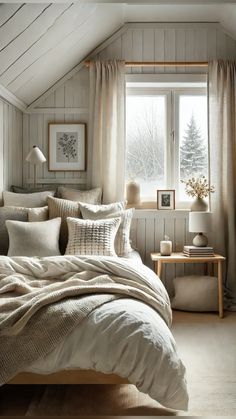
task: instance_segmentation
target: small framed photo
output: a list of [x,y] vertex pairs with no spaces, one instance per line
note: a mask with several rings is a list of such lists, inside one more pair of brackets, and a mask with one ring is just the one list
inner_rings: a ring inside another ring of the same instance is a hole
[[86,124],[82,123],[49,123],[49,171],[86,171]]
[[157,190],[157,209],[162,210],[171,210],[175,209],[175,190]]

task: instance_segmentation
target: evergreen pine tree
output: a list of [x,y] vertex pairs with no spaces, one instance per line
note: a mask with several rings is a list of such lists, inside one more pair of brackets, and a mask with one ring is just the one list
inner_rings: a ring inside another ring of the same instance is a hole
[[184,139],[180,148],[180,174],[183,179],[185,179],[191,176],[199,174],[205,174],[207,160],[207,151],[202,139],[201,135],[200,130],[197,126],[194,116],[192,116],[185,132]]

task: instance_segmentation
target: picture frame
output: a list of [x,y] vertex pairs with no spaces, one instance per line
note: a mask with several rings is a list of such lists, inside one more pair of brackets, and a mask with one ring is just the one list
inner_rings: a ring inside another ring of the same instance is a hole
[[171,189],[172,190],[157,190],[157,209],[162,210],[171,210],[175,209],[175,190]]
[[48,123],[48,171],[86,171],[86,123],[72,123]]

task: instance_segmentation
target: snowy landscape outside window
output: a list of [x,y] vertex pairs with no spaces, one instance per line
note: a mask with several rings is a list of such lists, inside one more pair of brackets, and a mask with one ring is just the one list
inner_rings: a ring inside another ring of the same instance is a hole
[[187,207],[191,198],[186,195],[181,179],[185,180],[193,176],[205,175],[208,179],[208,143],[207,100],[206,89],[200,88],[185,88],[179,85],[178,88],[150,88],[128,89],[126,99],[126,182],[133,180],[140,184],[142,202],[156,200],[156,189],[175,189],[177,202],[187,203]]

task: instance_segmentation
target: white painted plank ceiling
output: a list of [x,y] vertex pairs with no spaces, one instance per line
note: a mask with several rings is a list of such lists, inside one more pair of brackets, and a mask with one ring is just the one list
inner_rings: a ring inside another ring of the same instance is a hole
[[[58,1],[51,3],[44,3],[43,1],[23,3],[19,2],[13,3],[4,2],[0,4],[0,84],[27,105],[32,103],[86,57],[94,49],[118,29],[128,22],[220,22],[227,33],[236,39],[236,0],[227,2],[218,0],[201,1],[187,0],[148,1],[106,2],[84,0],[80,2],[73,3]],[[134,34],[133,41],[136,45],[135,50],[139,56],[138,49],[149,45],[151,33],[146,32],[143,46],[140,41],[140,33]],[[155,52],[154,56],[161,57],[164,53],[165,57],[173,55],[171,50],[160,51]],[[145,53],[150,54],[146,48],[143,53],[143,59],[147,59]],[[182,34],[180,30],[178,34],[180,42]],[[127,46],[123,43],[123,48],[130,48],[127,42]],[[172,36],[169,30],[168,36]],[[140,68],[134,71],[140,72]]]
[[8,89],[25,103],[29,104],[33,101],[84,58],[87,54],[123,24],[123,5],[110,5],[78,3],[44,4],[40,3],[34,4],[27,3],[23,4],[6,4],[0,3],[0,84]]

